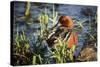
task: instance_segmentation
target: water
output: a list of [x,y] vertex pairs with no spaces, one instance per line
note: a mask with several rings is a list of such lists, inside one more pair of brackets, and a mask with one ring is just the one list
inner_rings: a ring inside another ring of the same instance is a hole
[[[34,21],[32,21],[32,23],[29,27],[28,29],[27,26],[27,25],[25,21],[23,20],[17,20],[19,21],[15,20],[18,22],[18,29],[19,32],[23,30],[25,30],[27,36],[30,40],[30,45],[34,45],[32,44],[36,42],[35,41],[39,38],[36,37],[38,36],[40,32],[39,33],[40,29],[40,26],[38,21],[35,22],[35,19],[37,20],[38,17],[42,10],[43,12],[46,7],[47,11],[47,12],[49,16],[52,16],[52,9],[53,5],[52,7],[53,4],[43,4],[35,3],[31,3],[31,17]],[[62,4],[60,5],[55,5],[55,9],[58,13],[60,17],[62,15],[67,15],[72,17],[73,18],[77,19],[81,21],[86,20],[90,19],[89,18],[83,15],[82,15],[81,11],[83,10],[81,9],[87,8],[87,6],[73,5],[66,5]],[[15,18],[18,17],[24,16],[25,9],[26,7],[26,3],[24,2],[15,2],[14,7],[14,14]],[[77,52],[76,55],[76,57],[79,53],[84,44],[82,43],[86,42],[84,40],[85,33],[86,35],[89,29],[88,26],[89,25],[87,22],[86,24],[82,24],[84,25],[84,29],[81,31],[77,31],[81,33],[79,33],[79,39],[80,37],[79,42],[79,46],[76,52]],[[88,6],[89,9],[90,7],[93,11],[94,15],[96,14],[96,7],[94,6]],[[14,36],[15,35],[17,30],[17,26],[15,26],[14,27],[14,34],[15,32]],[[49,23],[51,23],[49,26],[49,27],[53,27],[50,25],[53,24],[49,21]],[[74,22],[75,25],[78,25],[76,24],[78,23]],[[15,25],[17,24],[15,21],[14,23]]]

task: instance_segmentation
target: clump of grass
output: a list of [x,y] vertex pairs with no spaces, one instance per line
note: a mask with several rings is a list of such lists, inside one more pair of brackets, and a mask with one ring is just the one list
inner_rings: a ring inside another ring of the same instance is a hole
[[54,51],[52,51],[53,55],[52,58],[54,58],[56,63],[66,63],[70,61],[70,62],[74,61],[73,54],[74,50],[75,52],[75,47],[74,45],[72,49],[68,49],[67,44],[67,42],[66,42],[60,38],[56,39],[58,40],[58,43],[55,45],[58,45],[54,47]]
[[[13,50],[13,54],[14,64],[16,65],[29,64],[31,63],[31,56],[32,54],[30,50],[29,40],[27,38],[23,30],[21,34],[20,34],[17,32],[14,45],[12,46],[14,46]],[[30,57],[30,58],[29,59],[29,57]]]
[[14,65],[22,65],[35,64],[35,65],[38,64],[43,64],[43,60],[42,56],[41,52],[42,54],[41,47],[42,46],[41,43],[42,42],[41,39],[39,45],[37,42],[36,47],[36,52],[31,51],[31,50],[28,38],[26,37],[28,36],[26,36],[24,31],[21,32],[23,33],[19,33],[17,32],[15,40],[14,49],[13,47],[14,52],[13,50],[13,55]]

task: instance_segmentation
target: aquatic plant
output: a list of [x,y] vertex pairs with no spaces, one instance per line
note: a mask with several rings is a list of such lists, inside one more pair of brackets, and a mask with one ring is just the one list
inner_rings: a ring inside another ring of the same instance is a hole
[[49,16],[49,20],[52,21],[53,25],[53,26],[56,25],[57,21],[58,23],[58,13],[59,12],[55,11],[55,7],[53,3],[53,8],[52,17],[50,18]]
[[43,64],[43,59],[40,54],[36,55],[38,54],[33,54],[32,64],[36,64],[34,65],[39,64]]
[[39,18],[40,24],[40,35],[43,36],[43,32],[46,31],[45,33],[47,34],[48,28],[48,26],[49,18],[45,7],[45,12],[43,12],[40,14],[38,20]]
[[14,61],[15,65],[26,64],[43,64],[43,60],[41,56],[41,52],[39,51],[41,51],[39,47],[40,46],[40,47],[43,46],[39,44],[41,44],[41,41],[38,45],[38,43],[36,44],[37,48],[36,46],[36,52],[31,51],[31,50],[28,38],[26,37],[28,36],[26,36],[24,31],[23,30],[21,34],[17,32],[15,40],[15,44],[13,50],[14,48],[13,56],[15,57],[13,58],[15,62]]
[[76,46],[73,46],[70,50],[67,46],[67,41],[62,40],[61,38],[57,38],[58,43],[56,44],[54,45],[56,45],[53,49],[55,50],[53,51],[52,52],[53,56],[51,57],[54,58],[55,62],[58,63],[65,63],[70,61],[70,62],[74,61],[74,57],[73,59],[75,48],[76,50]]
[[25,14],[25,16],[28,16],[26,17],[30,16],[30,10],[31,6],[30,2],[27,2]]
[[16,17],[16,21],[22,21],[22,20],[28,25],[32,24],[33,23],[33,19],[31,17],[31,13],[30,8],[31,10],[31,6],[30,2],[27,2],[26,4],[25,13],[24,11],[24,16],[18,17]]
[[[30,64],[39,64],[48,63],[52,63],[49,61],[43,62],[44,58],[40,47],[44,46],[43,45],[42,41],[45,40],[46,40],[47,36],[48,38],[48,33],[46,33],[52,30],[49,30],[48,26],[49,20],[54,24],[52,26],[56,25],[56,24],[58,21],[58,13],[55,9],[55,7],[53,3],[53,8],[52,17],[49,17],[48,13],[47,15],[47,11],[45,7],[45,11],[40,13],[39,17],[40,25],[40,36],[38,37],[39,39],[35,45],[36,45],[36,52],[33,51],[32,54],[30,50],[30,45],[28,39],[26,37],[24,32],[21,33],[23,34],[19,34],[17,31],[16,37],[16,41],[15,39],[16,48],[15,46],[16,50],[15,49],[16,53],[17,54],[13,54],[18,57],[19,56],[20,56],[24,57],[23,62],[23,64],[29,63]],[[52,52],[52,56],[49,58],[53,58],[55,62],[56,63],[60,63],[73,62],[74,60],[74,59],[73,55],[76,48],[76,46],[73,46],[70,50],[67,46],[67,42],[63,41],[61,38],[57,38],[57,40],[58,42],[54,48],[54,50]],[[21,18],[24,18],[26,22],[30,22],[31,21],[30,12],[30,3],[28,2],[26,7],[25,16]],[[76,21],[79,26],[80,27],[82,28],[80,29],[84,29],[83,23],[86,21],[82,21],[78,20],[79,21]],[[95,40],[94,34],[93,36],[90,32],[88,33],[93,40]],[[20,59],[23,59],[21,58],[15,62],[17,63],[15,64],[20,64]],[[26,55],[29,54],[31,55],[31,59],[29,58],[30,57]],[[90,20],[91,20],[89,15],[89,22],[90,24]],[[24,62],[24,60],[27,60],[27,62]],[[91,23],[89,26],[91,27]],[[92,30],[91,28],[90,30]],[[66,38],[68,38],[67,36]]]
[[[89,21],[85,20],[80,21],[80,20],[75,19],[76,21],[75,22],[79,25],[77,26],[81,27],[81,31],[85,29],[84,25],[86,21],[87,22],[90,24],[88,26],[89,30],[86,35],[89,35],[85,37],[88,37],[93,40],[96,40],[95,35],[96,37],[96,35],[93,30],[96,29],[92,27],[94,26],[91,25],[96,25],[96,23],[91,21],[90,17],[89,16]],[[93,18],[96,19],[96,18],[97,17]],[[78,31],[78,28],[77,29]],[[94,33],[94,34],[93,35],[93,33]]]
[[14,47],[13,50],[13,58],[15,65],[26,64],[31,64],[31,57],[32,53],[30,49],[30,46],[29,41],[24,32],[23,30],[21,34],[17,33],[19,32],[17,30],[15,41],[13,42],[15,42],[13,46]]
[[[87,7],[87,8],[82,8],[82,10],[80,12],[84,16],[87,17],[88,19],[87,19],[87,23],[88,23],[88,29],[90,30],[87,33],[91,39],[92,38],[94,41],[96,38],[95,37],[96,35],[94,35],[95,34],[94,32],[95,32],[96,26],[93,25],[96,25],[96,23],[95,22],[98,22],[96,21],[97,20],[97,15],[94,12],[96,12],[94,10],[97,10],[97,9],[92,9],[93,8]],[[93,20],[95,20],[93,21]],[[95,28],[94,28],[95,27]],[[94,34],[93,34],[94,33]]]

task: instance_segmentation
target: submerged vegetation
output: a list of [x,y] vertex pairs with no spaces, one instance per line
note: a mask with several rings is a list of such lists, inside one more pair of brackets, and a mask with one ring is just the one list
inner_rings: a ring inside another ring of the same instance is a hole
[[[52,47],[48,47],[48,46],[47,42],[46,42],[52,32],[55,32],[53,31],[57,29],[53,27],[58,23],[58,20],[60,16],[59,17],[59,12],[56,11],[55,6],[53,3],[52,8],[52,13],[53,14],[49,15],[46,7],[44,11],[42,10],[38,16],[38,18],[36,20],[38,20],[37,24],[38,22],[40,27],[38,34],[37,32],[38,35],[36,37],[38,38],[34,41],[36,42],[34,44],[33,42],[31,46],[30,42],[31,42],[28,35],[27,36],[26,30],[25,30],[18,31],[18,28],[16,33],[15,35],[14,33],[15,37],[13,41],[13,51],[12,55],[13,59],[13,64],[16,65],[26,65],[35,64],[33,65],[42,64],[46,64],[63,63],[79,61],[91,61],[96,60],[97,45],[95,45],[97,40],[97,33],[96,35],[97,29],[95,29],[97,22],[96,23],[97,18],[96,20],[96,16],[95,14],[95,18],[91,18],[89,17],[88,21],[82,21],[75,19],[76,22],[75,22],[77,25],[75,29],[74,30],[74,31],[78,31],[82,32],[85,28],[86,23],[90,23],[88,27],[89,28],[88,32],[82,34],[84,35],[81,36],[83,36],[85,41],[84,40],[84,45],[80,51],[80,55],[79,53],[78,57],[74,57],[74,54],[76,50],[77,50],[79,46],[75,46],[75,44],[70,50],[67,45],[68,44],[67,41],[62,40],[62,38],[60,37],[57,38],[57,41],[56,46]],[[36,19],[31,18],[31,4],[32,3],[28,2],[26,4],[26,9],[24,13],[24,16],[20,17],[19,19],[18,17],[16,21],[25,20],[26,27],[27,27],[27,23],[29,27],[32,25],[30,24],[36,24],[32,21]],[[84,12],[82,11],[83,14],[88,15],[86,11],[86,10],[88,11],[87,9],[83,9],[85,10]],[[69,35],[66,35],[66,39],[71,39],[67,36]],[[82,37],[80,37],[79,35],[78,39],[80,40]],[[14,23],[18,26],[16,27],[20,27],[17,25],[19,23]],[[51,21],[51,25],[49,28],[50,23]],[[27,30],[30,29],[32,28],[28,28],[27,29]],[[33,37],[35,36],[31,36],[29,37]],[[90,47],[91,45],[92,43],[92,47]],[[33,31],[35,30],[33,29],[32,29]],[[91,54],[92,57],[90,57]],[[89,21],[92,20],[94,21]],[[32,34],[35,32],[31,33]],[[87,58],[88,55],[89,57]],[[91,16],[90,14],[89,16]],[[29,32],[28,34],[30,34]],[[84,56],[84,60],[83,58]],[[90,52],[90,55],[89,54]]]

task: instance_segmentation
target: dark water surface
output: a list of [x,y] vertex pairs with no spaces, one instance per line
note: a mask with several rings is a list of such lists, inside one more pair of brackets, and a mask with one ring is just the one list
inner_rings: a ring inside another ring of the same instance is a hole
[[[45,10],[46,7],[47,11],[47,14],[50,16],[52,16],[53,4],[41,3],[31,3],[31,10],[30,8],[31,16],[32,20],[33,18],[32,24],[28,27],[30,28],[27,28],[28,24],[27,26],[26,21],[22,20],[16,20],[16,18],[24,16],[26,7],[26,4],[28,3],[24,2],[15,2],[14,5],[14,20],[15,18],[14,27],[14,36],[15,36],[17,31],[19,31],[19,32],[23,30],[25,31],[27,36],[30,40],[30,45],[34,45],[32,44],[35,43],[38,38],[36,37],[38,36],[40,32],[39,33],[40,29],[40,26],[38,21],[35,20],[37,20],[40,13]],[[77,53],[75,53],[77,56],[83,46],[83,44],[85,41],[85,34],[87,34],[89,30],[90,30],[88,26],[90,25],[88,24],[90,23],[86,22],[85,21],[89,21],[89,17],[84,15],[81,13],[83,9],[84,9],[88,8],[92,10],[93,14],[91,17],[92,18],[95,16],[97,8],[94,6],[86,6],[76,5],[60,4],[55,4],[55,10],[58,12],[59,16],[65,15],[72,16],[70,17],[77,19],[75,20],[83,21],[85,22],[83,23],[84,29],[82,30],[79,29],[81,28],[77,26],[79,26],[75,21],[74,23],[76,28],[80,30],[76,32],[80,33],[79,34],[79,45],[80,45],[78,49]],[[52,26],[50,23],[49,27],[53,27]],[[50,21],[48,22],[51,23]]]

